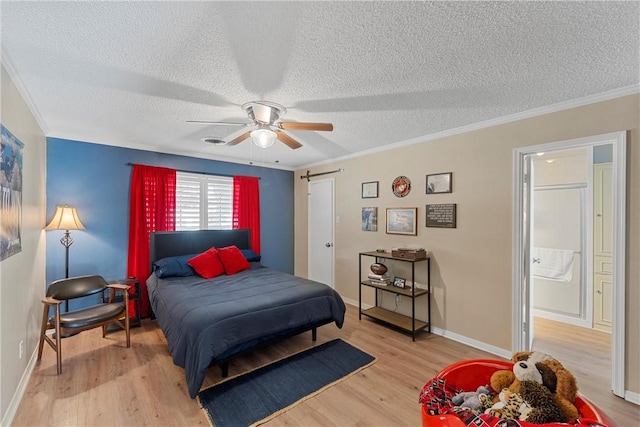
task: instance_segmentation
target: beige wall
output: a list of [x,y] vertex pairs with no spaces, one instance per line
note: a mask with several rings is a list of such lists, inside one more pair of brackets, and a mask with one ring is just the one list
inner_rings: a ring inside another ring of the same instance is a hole
[[[388,249],[395,246],[420,245],[433,252],[431,278],[434,291],[432,302],[432,322],[435,327],[500,349],[511,350],[512,250],[512,151],[516,148],[624,130],[628,130],[627,173],[627,280],[626,287],[627,307],[626,390],[636,393],[640,392],[640,262],[640,195],[639,94],[620,98],[413,145],[362,157],[309,168],[312,173],[344,168],[344,172],[331,175],[335,181],[335,212],[342,219],[335,227],[335,287],[346,300],[358,301],[358,253],[382,247]],[[303,277],[307,275],[307,180],[296,179],[307,171],[296,171],[295,194],[295,273]],[[387,235],[383,229],[386,207],[418,207],[418,236]],[[457,203],[457,229],[425,228],[425,205],[429,203]],[[425,195],[425,174],[453,171],[453,194]],[[378,206],[379,222],[377,232],[361,232],[361,207]],[[397,175],[405,175],[412,180],[412,192],[402,200],[391,193],[391,182]],[[379,180],[379,199],[361,199],[361,182]],[[371,297],[365,303],[374,304]]]
[[[26,372],[37,345],[42,311],[42,305],[40,301],[44,294],[45,284],[45,238],[43,229],[45,218],[45,171],[46,147],[45,136],[3,66],[1,72],[1,101],[0,120],[5,127],[24,144],[23,155],[22,218],[21,252],[0,262],[0,407],[1,425],[7,425],[8,417],[12,417],[10,406],[17,405],[16,396],[23,376]],[[19,357],[19,342],[24,340],[25,350],[22,360]]]

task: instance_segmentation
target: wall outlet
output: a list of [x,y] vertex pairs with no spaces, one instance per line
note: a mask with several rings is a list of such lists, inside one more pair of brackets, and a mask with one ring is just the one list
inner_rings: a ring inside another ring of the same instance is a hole
[[396,304],[400,303],[401,301],[401,297],[403,297],[399,294],[396,294],[395,300],[396,298]]
[[23,358],[24,350],[24,342],[22,339],[19,344],[19,359],[21,359]]

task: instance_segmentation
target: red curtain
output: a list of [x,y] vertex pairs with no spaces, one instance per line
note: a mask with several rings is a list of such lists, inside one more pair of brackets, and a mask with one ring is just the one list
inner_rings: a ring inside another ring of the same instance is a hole
[[[143,318],[152,315],[145,281],[150,274],[150,231],[175,231],[175,215],[176,171],[172,169],[139,165],[133,166],[130,194],[129,244],[128,251],[128,266],[127,273],[129,277],[136,277],[140,282],[140,313]],[[135,313],[135,308],[132,304],[130,310]]]
[[233,207],[233,229],[242,229],[247,228],[251,230],[251,247],[256,253],[260,254],[260,209],[259,186],[259,178],[246,176],[234,176]]

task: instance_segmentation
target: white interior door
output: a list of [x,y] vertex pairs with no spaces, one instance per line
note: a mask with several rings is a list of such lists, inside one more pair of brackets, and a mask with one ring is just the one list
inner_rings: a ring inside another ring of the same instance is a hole
[[309,221],[308,240],[308,278],[334,287],[334,179],[327,179],[309,182],[308,203]]

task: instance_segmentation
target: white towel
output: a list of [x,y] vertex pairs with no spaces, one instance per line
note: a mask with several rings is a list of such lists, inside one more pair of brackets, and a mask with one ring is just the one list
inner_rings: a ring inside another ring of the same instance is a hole
[[564,281],[569,282],[572,278],[574,255],[574,251],[570,250],[543,248],[534,248],[532,255],[532,264],[533,276],[549,280]]

